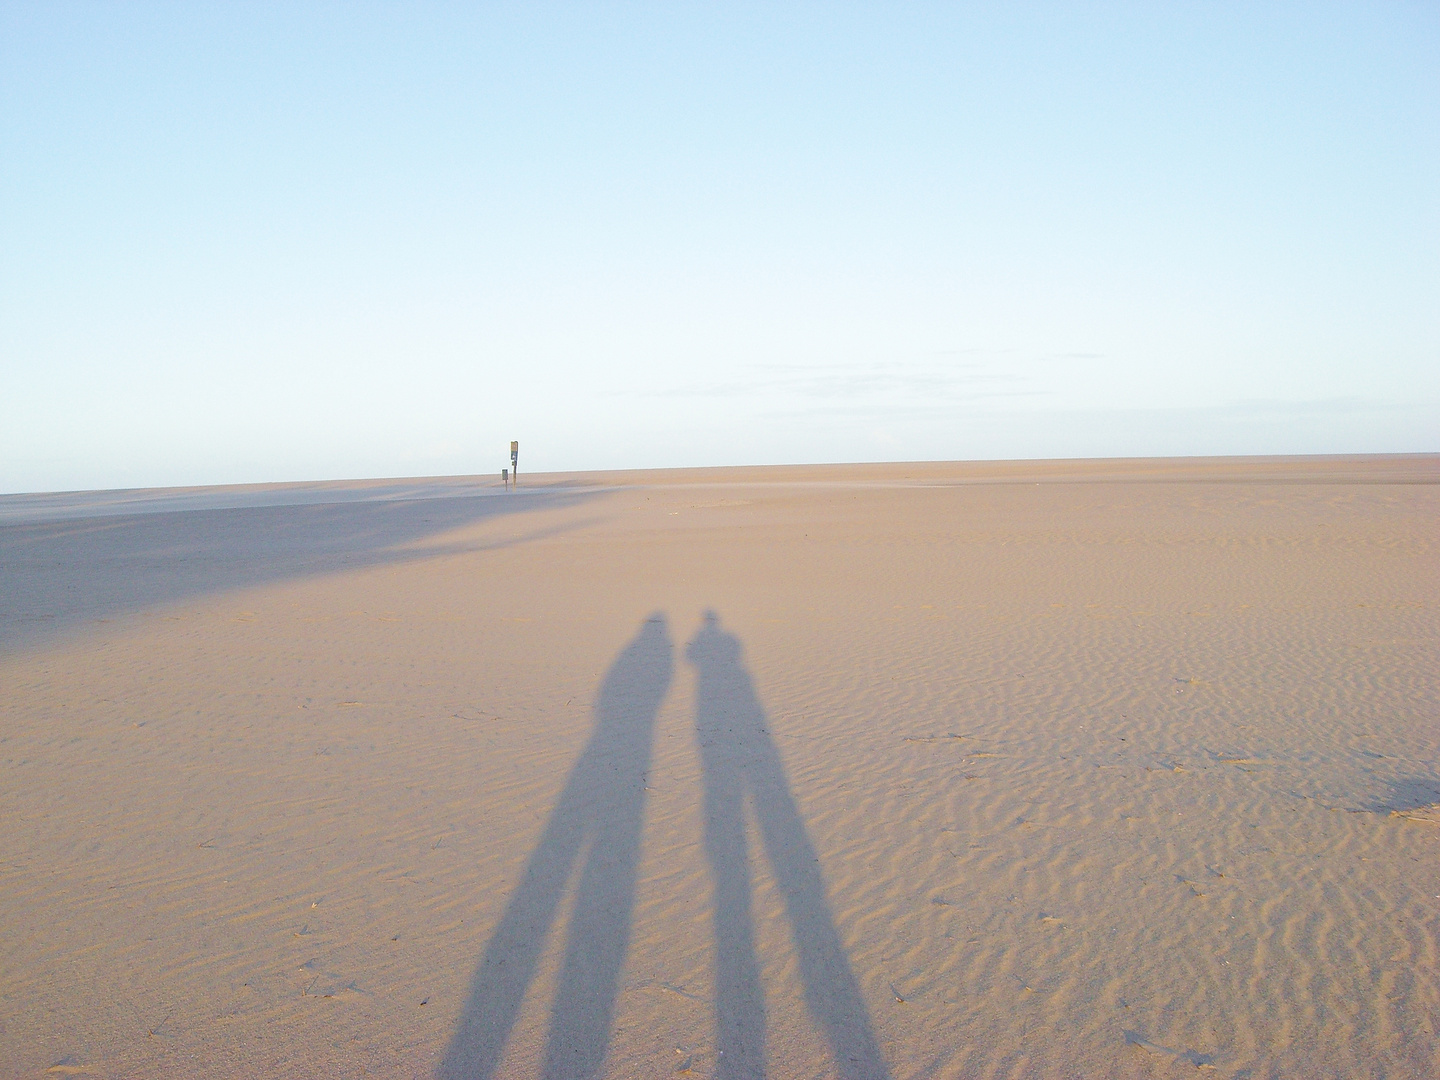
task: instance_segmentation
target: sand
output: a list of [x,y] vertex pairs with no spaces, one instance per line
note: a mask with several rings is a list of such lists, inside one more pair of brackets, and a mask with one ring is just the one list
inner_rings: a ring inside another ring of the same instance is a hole
[[1440,497],[1440,457],[839,466],[522,477],[518,494],[475,479],[0,497],[0,1076],[961,1077],[1022,1076],[1427,1077],[1440,1075]]

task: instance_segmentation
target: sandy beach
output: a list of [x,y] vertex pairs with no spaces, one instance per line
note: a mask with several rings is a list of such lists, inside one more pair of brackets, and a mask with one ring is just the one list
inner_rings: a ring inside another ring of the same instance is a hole
[[782,467],[523,476],[512,494],[495,477],[0,497],[0,1076],[761,1077],[1435,1077],[1440,1065],[1440,456],[1407,456]]

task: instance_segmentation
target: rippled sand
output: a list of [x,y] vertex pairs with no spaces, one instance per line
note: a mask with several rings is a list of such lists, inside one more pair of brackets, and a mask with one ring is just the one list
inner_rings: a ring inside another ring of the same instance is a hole
[[1440,1076],[1440,529],[1440,457],[1416,457],[782,468],[524,477],[518,495],[466,479],[0,499],[0,1074],[117,1076],[1033,1076]]

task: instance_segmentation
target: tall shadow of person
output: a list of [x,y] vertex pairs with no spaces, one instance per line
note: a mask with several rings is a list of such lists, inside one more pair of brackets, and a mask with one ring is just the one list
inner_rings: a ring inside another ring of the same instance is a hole
[[554,1079],[592,1076],[603,1064],[609,1045],[618,978],[629,945],[646,787],[656,715],[673,676],[672,646],[663,615],[653,615],[615,660],[601,685],[591,734],[477,968],[467,1003],[438,1073],[452,1080],[484,1080],[494,1076],[576,861],[586,849],[551,1016],[543,1076]]
[[779,886],[797,950],[807,1006],[827,1037],[840,1076],[869,1080],[888,1076],[859,988],[831,915],[818,858],[794,800],[776,747],[767,731],[767,719],[742,660],[740,640],[720,628],[718,616],[707,611],[704,625],[687,647],[685,655],[697,673],[696,733],[704,772],[704,843],[715,887],[713,921],[716,944],[716,1076],[743,1080],[765,1076],[765,1009],[751,910],[751,881],[744,808],[750,798],[765,850]]

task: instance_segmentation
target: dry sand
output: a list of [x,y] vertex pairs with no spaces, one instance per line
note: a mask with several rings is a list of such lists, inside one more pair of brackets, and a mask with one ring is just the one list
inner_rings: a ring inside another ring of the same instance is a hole
[[0,498],[0,1075],[488,1077],[492,1076],[947,1077],[1032,1076],[1432,1077],[1440,1074],[1440,833],[1431,805],[1440,800],[1439,457],[1020,463],[721,470],[528,478],[517,495],[476,479]]

